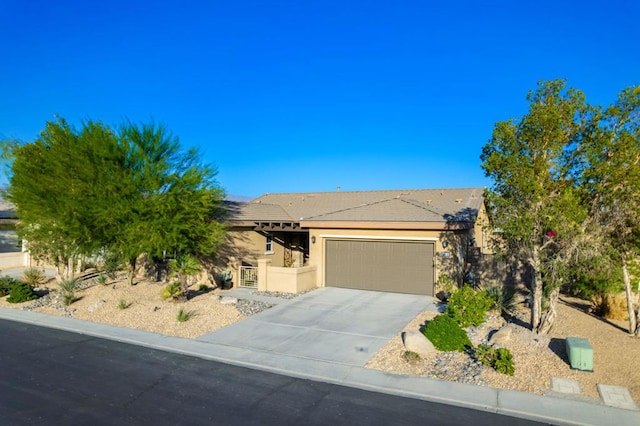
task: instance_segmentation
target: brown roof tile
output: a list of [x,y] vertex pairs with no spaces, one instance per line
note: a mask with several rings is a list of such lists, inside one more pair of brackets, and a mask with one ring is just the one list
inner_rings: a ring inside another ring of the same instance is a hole
[[362,191],[290,193],[266,194],[242,206],[233,220],[252,221],[302,221],[309,222],[318,221],[417,222],[472,222],[483,202],[483,188],[475,188]]

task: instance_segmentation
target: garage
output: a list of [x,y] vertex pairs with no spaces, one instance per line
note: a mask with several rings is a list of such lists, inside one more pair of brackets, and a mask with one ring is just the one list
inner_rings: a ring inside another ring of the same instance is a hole
[[401,293],[433,295],[434,279],[434,241],[380,240],[331,239],[326,241],[325,286]]

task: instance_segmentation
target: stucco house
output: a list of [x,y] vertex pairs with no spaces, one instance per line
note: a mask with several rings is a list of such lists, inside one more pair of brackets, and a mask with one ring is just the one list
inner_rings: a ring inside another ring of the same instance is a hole
[[229,227],[226,244],[221,252],[223,262],[234,277],[234,284],[242,286],[256,286],[261,290],[298,292],[315,287],[329,286],[415,294],[433,295],[438,277],[445,273],[459,281],[475,272],[481,255],[491,253],[486,233],[487,215],[481,186],[473,188],[289,193],[266,194],[248,203],[228,203],[226,220]]

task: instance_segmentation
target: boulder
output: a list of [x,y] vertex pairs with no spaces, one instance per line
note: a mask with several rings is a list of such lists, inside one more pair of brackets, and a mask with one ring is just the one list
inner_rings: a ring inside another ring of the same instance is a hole
[[496,331],[492,335],[489,340],[490,345],[494,345],[503,346],[510,341],[513,329],[510,325],[505,325],[505,326]]
[[404,345],[406,350],[411,351],[417,353],[421,356],[426,356],[436,351],[433,345],[421,332],[414,330],[404,332],[402,336]]
[[238,303],[238,299],[234,297],[227,296],[223,296],[221,297],[220,298],[220,303],[225,305],[229,305],[230,304],[234,305]]

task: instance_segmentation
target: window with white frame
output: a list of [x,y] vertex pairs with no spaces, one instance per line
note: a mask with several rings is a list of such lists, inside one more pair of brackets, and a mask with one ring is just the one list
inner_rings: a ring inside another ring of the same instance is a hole
[[265,249],[266,253],[272,253],[273,251],[273,241],[272,236],[266,236],[266,242]]

